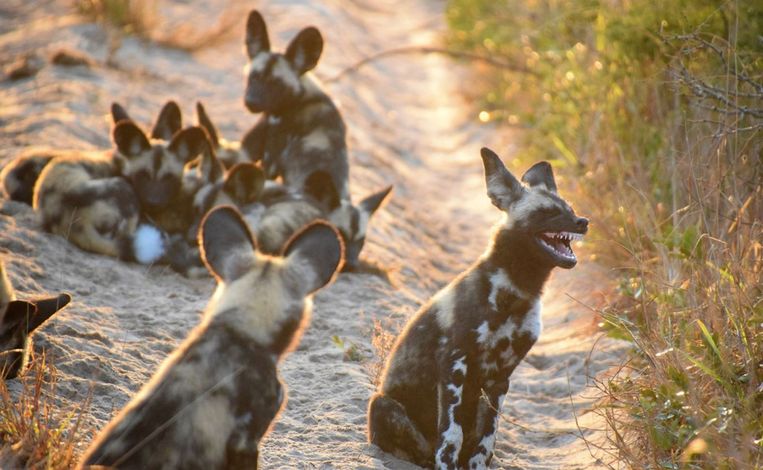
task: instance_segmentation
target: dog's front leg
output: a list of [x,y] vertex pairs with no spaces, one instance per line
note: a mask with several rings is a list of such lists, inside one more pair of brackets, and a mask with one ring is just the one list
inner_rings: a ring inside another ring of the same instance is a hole
[[457,349],[443,355],[439,362],[438,405],[439,409],[438,416],[438,428],[439,438],[435,456],[435,467],[442,470],[456,470],[458,465],[458,458],[463,442],[464,433],[459,419],[463,390],[467,372],[466,355]]
[[462,465],[469,469],[486,469],[492,458],[503,400],[509,388],[509,381],[498,379],[496,383],[490,380],[482,390],[483,393],[479,400],[477,422],[479,427],[476,431],[477,440],[470,449],[466,449],[461,459],[470,459]]

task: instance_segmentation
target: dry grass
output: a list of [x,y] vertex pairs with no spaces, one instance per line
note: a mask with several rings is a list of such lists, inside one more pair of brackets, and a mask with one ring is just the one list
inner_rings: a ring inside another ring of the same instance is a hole
[[[214,25],[206,29],[201,29],[192,24],[182,23],[166,27],[160,13],[158,2],[147,0],[79,0],[76,7],[80,13],[115,30],[117,36],[125,34],[138,36],[161,46],[192,52],[219,45],[235,37],[241,36],[244,27],[239,27],[245,17],[245,7],[240,5],[229,6],[220,16]],[[118,38],[111,38],[117,48],[120,42]]]
[[396,334],[391,331],[396,331],[400,328],[392,328],[390,325],[384,326],[381,321],[375,319],[373,323],[373,328],[371,332],[371,340],[374,351],[374,358],[367,363],[367,369],[371,383],[378,387],[381,381],[387,359],[394,345]]
[[657,1],[636,0],[615,6],[605,2],[524,2],[509,0],[509,5],[483,0],[451,0],[449,13],[454,44],[512,59],[523,56],[539,74],[489,76],[491,87],[480,104],[489,116],[526,127],[525,160],[551,159],[568,191],[573,188],[582,213],[591,214],[592,232],[588,238],[599,259],[612,266],[619,277],[620,300],[601,311],[603,328],[611,335],[632,342],[633,352],[616,375],[598,380],[604,399],[597,410],[608,424],[610,440],[606,452],[613,467],[656,469],[703,468],[736,469],[763,468],[763,216],[763,74],[760,67],[763,55],[758,38],[751,32],[763,28],[763,12],[758,4],[731,1],[712,5],[697,0]]
[[31,366],[20,378],[22,390],[18,393],[12,393],[5,382],[0,381],[0,468],[51,469],[71,469],[76,463],[76,443],[81,440],[84,434],[82,422],[83,412],[89,405],[89,400],[75,409],[63,412],[54,405],[53,400],[56,395],[57,371],[43,354],[32,361]]

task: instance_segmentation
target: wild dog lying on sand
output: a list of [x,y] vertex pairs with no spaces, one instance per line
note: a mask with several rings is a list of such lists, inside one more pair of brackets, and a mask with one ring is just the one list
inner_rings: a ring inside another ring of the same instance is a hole
[[497,227],[487,251],[474,265],[437,294],[411,320],[398,338],[389,357],[379,390],[370,401],[368,414],[369,440],[387,452],[420,465],[439,469],[486,468],[492,458],[498,422],[498,412],[509,387],[509,377],[537,339],[541,330],[540,297],[543,285],[554,267],[573,268],[577,262],[569,244],[587,232],[588,219],[577,217],[572,209],[558,194],[551,166],[545,162],[536,163],[522,177],[523,185],[509,172],[495,153],[483,147],[482,151],[488,195],[495,206],[506,214]]
[[[33,201],[34,187],[43,169],[53,158],[76,154],[81,152],[68,150],[34,149],[19,156],[10,161],[0,172],[0,193],[12,200],[23,202],[32,205]],[[178,105],[173,101],[168,101],[161,110],[151,132],[151,138],[170,141],[175,132],[180,131],[182,124],[182,119]],[[114,126],[121,120],[131,120],[125,109],[119,103],[113,103],[111,107],[111,113]]]
[[[34,187],[44,167],[54,158],[65,155],[71,155],[78,152],[47,149],[36,149],[25,153],[11,160],[0,172],[0,193],[4,194],[9,199],[26,203],[32,206],[33,200]],[[151,133],[152,138],[170,141],[174,133],[180,130],[182,121],[178,105],[172,101],[168,101],[162,108]],[[111,112],[114,125],[123,120],[131,120],[124,108],[117,103],[112,103]]]
[[230,206],[213,209],[205,218],[199,234],[205,262],[219,283],[200,324],[165,362],[151,380],[98,436],[83,457],[82,464],[141,469],[164,468],[257,468],[259,444],[285,402],[285,390],[278,377],[277,366],[279,359],[295,345],[308,318],[311,294],[331,281],[342,261],[342,244],[335,230],[329,224],[318,222],[310,225],[294,236],[284,249],[283,257],[270,257],[257,251],[256,244],[237,211]]
[[44,229],[65,237],[82,249],[123,259],[149,263],[157,260],[163,255],[163,241],[159,231],[145,224],[138,231],[138,224],[143,214],[142,208],[158,208],[171,201],[180,186],[180,176],[176,178],[172,168],[177,161],[191,160],[200,149],[199,136],[205,142],[204,131],[198,128],[194,131],[185,130],[176,133],[168,145],[157,143],[151,144],[135,122],[122,120],[114,127],[113,138],[117,148],[110,155],[99,152],[82,152],[56,158],[44,168],[35,187],[33,206],[41,215]]
[[260,13],[253,9],[248,16],[245,44],[249,60],[244,101],[246,106],[252,113],[264,113],[258,123],[243,139],[242,146],[255,154],[249,156],[252,161],[263,160],[263,167],[269,179],[281,176],[285,185],[300,191],[304,189],[310,175],[318,170],[328,174],[341,199],[349,200],[349,167],[347,153],[345,124],[338,110],[332,101],[307,72],[316,66],[323,48],[323,38],[315,27],[304,28],[289,44],[285,53],[271,52],[269,37],[264,20]]
[[0,261],[0,378],[5,379],[14,378],[25,368],[32,342],[30,334],[47,320],[70,302],[71,296],[67,294],[61,294],[55,297],[28,301],[18,300],[7,276],[4,265]]
[[[247,221],[255,234],[262,250],[267,253],[275,253],[290,236],[303,225],[317,219],[324,219],[330,222],[340,231],[345,247],[345,269],[352,270],[359,267],[359,256],[364,244],[370,218],[389,196],[392,186],[386,188],[365,198],[356,207],[345,200],[340,200],[329,177],[324,176],[325,182],[311,186],[313,188],[325,188],[319,193],[309,193],[283,198],[272,203],[255,219],[247,216]],[[318,177],[323,173],[315,173],[313,178]]]

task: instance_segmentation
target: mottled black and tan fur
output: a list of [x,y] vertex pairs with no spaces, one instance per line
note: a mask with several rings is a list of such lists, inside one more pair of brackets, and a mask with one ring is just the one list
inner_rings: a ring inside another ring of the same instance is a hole
[[250,153],[249,158],[256,162],[261,159],[268,178],[281,177],[285,185],[300,191],[305,188],[308,178],[317,170],[329,175],[341,199],[349,200],[349,170],[346,141],[346,128],[339,111],[329,97],[317,84],[314,78],[307,72],[316,66],[323,48],[323,37],[315,27],[308,27],[299,32],[283,53],[272,52],[265,23],[259,11],[251,11],[248,18],[245,43],[249,61],[246,71],[245,105],[252,113],[262,113],[259,123],[242,139],[242,147]]
[[205,262],[219,284],[199,325],[164,363],[155,375],[100,434],[83,457],[82,465],[103,465],[115,468],[164,469],[257,468],[259,445],[285,401],[285,391],[277,370],[278,360],[294,346],[308,317],[312,293],[331,282],[342,260],[342,243],[333,227],[324,223],[310,224],[286,245],[283,256],[274,257],[261,254],[237,211],[230,206],[211,210],[202,224],[200,239]]
[[363,199],[357,206],[350,204],[347,200],[340,200],[330,180],[315,186],[328,189],[318,193],[295,193],[266,204],[265,210],[254,217],[247,217],[247,221],[255,234],[262,250],[267,253],[277,253],[285,241],[302,226],[317,219],[325,219],[335,226],[341,234],[345,247],[345,269],[350,270],[358,268],[360,260],[359,255],[364,245],[369,221],[371,217],[389,196],[392,186],[388,187]]
[[5,379],[15,378],[25,368],[32,342],[31,335],[42,324],[70,302],[71,298],[69,294],[61,294],[55,297],[32,300],[18,300],[8,278],[4,265],[0,261],[0,378]]
[[498,225],[486,252],[475,264],[432,298],[411,320],[398,338],[390,355],[379,389],[369,403],[369,440],[384,450],[422,466],[440,469],[482,469],[488,466],[492,457],[502,401],[509,389],[509,377],[537,339],[541,330],[541,291],[553,267],[571,268],[577,263],[569,244],[587,231],[588,220],[576,216],[569,205],[558,196],[551,167],[547,162],[537,163],[526,172],[520,184],[491,150],[482,149],[488,195],[495,206],[505,213],[503,221]]
[[239,163],[252,163],[249,153],[246,149],[242,149],[241,142],[227,140],[221,136],[201,102],[197,102],[196,107],[197,121],[198,125],[206,130],[212,145],[219,161],[228,169]]

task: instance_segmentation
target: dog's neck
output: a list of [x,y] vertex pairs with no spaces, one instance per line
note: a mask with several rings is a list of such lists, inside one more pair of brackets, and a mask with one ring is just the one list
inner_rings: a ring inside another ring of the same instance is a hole
[[488,248],[483,256],[481,263],[490,269],[503,269],[513,284],[519,289],[530,297],[538,297],[542,292],[543,286],[549,277],[554,266],[540,256],[534,240],[514,230],[504,227],[498,227],[493,236]]

